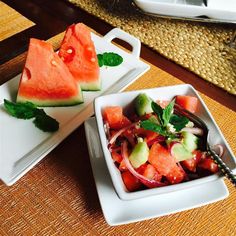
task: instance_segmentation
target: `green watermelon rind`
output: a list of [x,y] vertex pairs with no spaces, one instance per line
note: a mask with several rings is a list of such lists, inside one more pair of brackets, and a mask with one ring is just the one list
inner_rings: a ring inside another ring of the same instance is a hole
[[77,96],[70,97],[63,99],[40,99],[29,97],[23,96],[18,93],[16,101],[18,103],[31,102],[37,106],[44,107],[52,107],[67,106],[71,106],[78,105],[84,102],[83,95],[81,88],[78,85],[79,92]]
[[79,82],[80,86],[83,91],[100,91],[102,86],[101,87],[101,83],[100,79],[94,82],[88,82],[90,83],[86,82],[81,82],[81,81]]
[[51,100],[53,99],[48,100],[44,100],[28,98],[19,96],[17,98],[17,103],[21,103],[30,102],[34,103],[36,106],[43,107],[58,107],[78,105],[84,102],[83,100],[79,99],[77,98],[79,97],[67,99],[59,99]]

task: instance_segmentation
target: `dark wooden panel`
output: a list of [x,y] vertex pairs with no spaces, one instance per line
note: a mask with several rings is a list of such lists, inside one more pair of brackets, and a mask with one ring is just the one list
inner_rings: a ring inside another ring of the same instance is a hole
[[64,22],[60,20],[59,19],[52,16],[43,10],[42,6],[47,2],[45,1],[41,1],[41,4],[33,1],[27,0],[22,1],[14,0],[3,0],[6,4],[13,8],[24,16],[32,21],[37,24],[39,24],[44,27],[44,29],[48,31],[51,31],[57,26]]
[[58,18],[56,18],[42,8],[38,5],[33,2],[28,0],[24,0],[24,4],[20,1],[14,0],[6,1],[4,0],[5,3],[35,23],[36,25],[14,35],[0,42],[0,65],[20,54],[27,50],[29,39],[33,37],[41,39],[47,39],[61,32],[66,29],[66,23]]

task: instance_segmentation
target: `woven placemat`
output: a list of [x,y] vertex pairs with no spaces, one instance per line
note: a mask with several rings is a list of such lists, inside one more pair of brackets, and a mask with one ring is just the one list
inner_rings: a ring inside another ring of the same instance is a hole
[[0,2],[0,36],[1,34],[0,41],[1,41],[11,36],[35,25],[34,23],[25,17],[23,16],[12,8],[7,5],[1,1]]
[[208,81],[222,88],[232,94],[236,95],[236,50],[229,48],[227,44],[232,36],[234,31],[233,27],[220,26],[215,24],[206,24],[194,22],[186,22],[160,18],[144,15],[133,6],[130,1],[124,0],[119,0],[113,8],[111,7],[115,0],[91,0],[87,1],[81,0],[69,0],[70,2],[116,27],[120,28],[139,38],[144,43],[169,59],[186,68]]
[[[92,174],[85,137],[84,127],[82,125],[61,144],[55,149],[42,161],[11,187],[6,186],[0,181],[0,236],[19,235],[35,235],[40,236],[51,235],[102,236],[140,236],[144,235],[153,236],[167,236],[165,235],[175,236],[179,235],[184,236],[194,235],[195,236],[231,236],[236,235],[236,205],[235,201],[236,195],[236,189],[226,180],[230,193],[229,197],[222,201],[202,207],[158,218],[121,226],[113,227],[108,226],[104,219],[98,198]],[[201,94],[203,98],[234,152],[236,152],[236,130],[236,125],[228,129],[229,124],[234,124],[236,113],[206,96]],[[151,66],[150,70],[131,85],[125,90],[132,90],[179,84],[183,82],[154,66]],[[49,41],[55,45],[60,41],[62,35],[58,35]]]

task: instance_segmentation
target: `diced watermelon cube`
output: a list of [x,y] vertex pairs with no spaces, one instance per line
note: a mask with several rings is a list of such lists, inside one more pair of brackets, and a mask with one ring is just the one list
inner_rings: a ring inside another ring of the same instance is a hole
[[202,152],[198,150],[195,150],[193,153],[193,158],[186,160],[182,161],[181,164],[182,165],[187,169],[190,171],[195,172],[196,172],[196,169],[197,165],[201,159],[202,157]]
[[123,159],[121,155],[122,154],[117,153],[116,151],[112,151],[111,153],[113,161],[118,163],[122,163],[121,162]]
[[122,107],[118,106],[108,106],[103,109],[103,119],[108,122],[109,125],[111,129],[112,128],[118,124],[116,123],[121,123],[123,118],[123,111]]
[[108,106],[103,109],[103,119],[107,122],[108,122],[110,128],[113,129],[118,130],[127,126],[131,124],[131,122],[127,117],[123,115],[123,111],[122,107],[118,106]]
[[176,162],[174,158],[166,148],[162,146],[158,143],[154,143],[150,149],[148,161],[153,165],[160,174],[165,176],[170,173],[173,168],[175,168],[176,164]]
[[177,104],[181,106],[185,109],[193,113],[195,113],[197,109],[198,102],[198,98],[191,96],[189,96],[177,95],[175,99],[176,104]]
[[121,173],[123,181],[128,191],[132,192],[133,191],[140,189],[140,188],[142,185],[140,181],[128,171],[126,171]]
[[206,158],[199,162],[201,163],[198,164],[198,168],[199,167],[206,170],[211,171],[209,172],[214,173],[218,172],[218,165],[209,157]]
[[183,169],[176,165],[166,176],[167,180],[172,184],[176,184],[182,182],[184,179],[186,174],[185,173],[183,170]]

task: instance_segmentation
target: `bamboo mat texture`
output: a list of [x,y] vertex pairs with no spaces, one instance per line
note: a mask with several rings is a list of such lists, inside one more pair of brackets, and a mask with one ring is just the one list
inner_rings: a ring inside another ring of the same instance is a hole
[[[175,236],[179,235],[184,236],[192,235],[197,236],[207,235],[212,236],[232,236],[236,235],[235,227],[236,223],[236,205],[235,201],[236,191],[226,179],[230,194],[226,199],[216,203],[163,217],[116,227],[111,227],[105,222],[99,202],[93,177],[85,137],[84,126],[82,125],[76,130],[45,158],[14,185],[8,188],[0,181],[0,236],[7,236],[35,235],[39,236],[56,235],[110,236],[126,236],[153,235],[164,236],[168,235]],[[223,133],[234,153],[236,153],[236,127],[234,124],[229,130],[229,125],[235,123],[236,113],[206,96],[201,94],[209,109]],[[132,90],[179,84],[181,81],[151,64],[151,69],[126,89]],[[12,73],[22,67],[25,61],[26,52],[15,58],[16,59],[5,64],[6,73]],[[130,29],[135,29],[134,36],[138,35],[140,31],[144,31],[155,24],[154,19],[143,15],[143,19],[147,24],[146,28],[140,27],[134,27],[136,20],[132,15],[128,32],[132,33]],[[64,32],[48,40],[53,44],[54,48],[58,48],[63,37]],[[231,30],[218,30],[209,29],[209,33],[220,32],[219,38],[231,36]],[[168,24],[177,24],[173,22],[160,20],[159,26],[166,24],[166,31]],[[85,4],[95,7],[95,1],[79,1]],[[111,24],[115,25],[114,14],[106,12],[111,18]],[[149,37],[153,39],[157,36],[145,34],[143,41]],[[153,40],[160,48],[162,37],[158,40]],[[115,22],[119,20],[121,28],[124,23],[118,16]],[[186,23],[181,23],[182,27],[188,32]],[[17,24],[16,29],[24,29]],[[165,49],[170,53],[169,45]],[[101,7],[101,1],[96,3]],[[163,35],[168,35],[168,31]],[[0,5],[0,8],[6,6]]]
[[[210,82],[232,94],[236,95],[236,50],[230,48],[227,44],[232,36],[235,27],[231,26],[199,23],[195,22],[186,22],[159,18],[145,15],[134,7],[131,0],[82,0],[68,0],[82,9],[103,20],[115,27],[118,27],[140,39],[144,43],[164,56],[198,75],[202,78]],[[117,4],[113,5],[114,1]]]
[[[236,226],[236,205],[235,201],[236,195],[236,191],[226,179],[226,182],[230,193],[229,197],[224,200],[198,208],[158,218],[126,225],[111,227],[105,222],[99,202],[92,174],[85,137],[84,126],[82,125],[65,140],[42,161],[15,184],[9,188],[0,182],[0,236],[17,235],[35,235],[39,236],[56,235],[80,235],[123,236],[153,235],[164,236],[168,235],[175,236],[179,235],[186,236],[190,235],[199,236],[205,235],[212,236],[231,236],[236,235],[235,224]],[[230,145],[234,153],[236,152],[236,126],[232,126],[229,130],[229,124],[235,124],[236,113],[206,96],[201,94],[209,109]],[[126,89],[132,90],[179,84],[183,83],[169,74],[156,67],[151,65],[151,69]],[[63,33],[48,40],[56,47],[63,37]],[[24,61],[24,58],[18,59]]]
[[0,36],[1,34],[0,41],[1,41],[14,35],[22,31],[35,25],[33,22],[23,16],[12,8],[7,5],[1,1],[0,2]]

